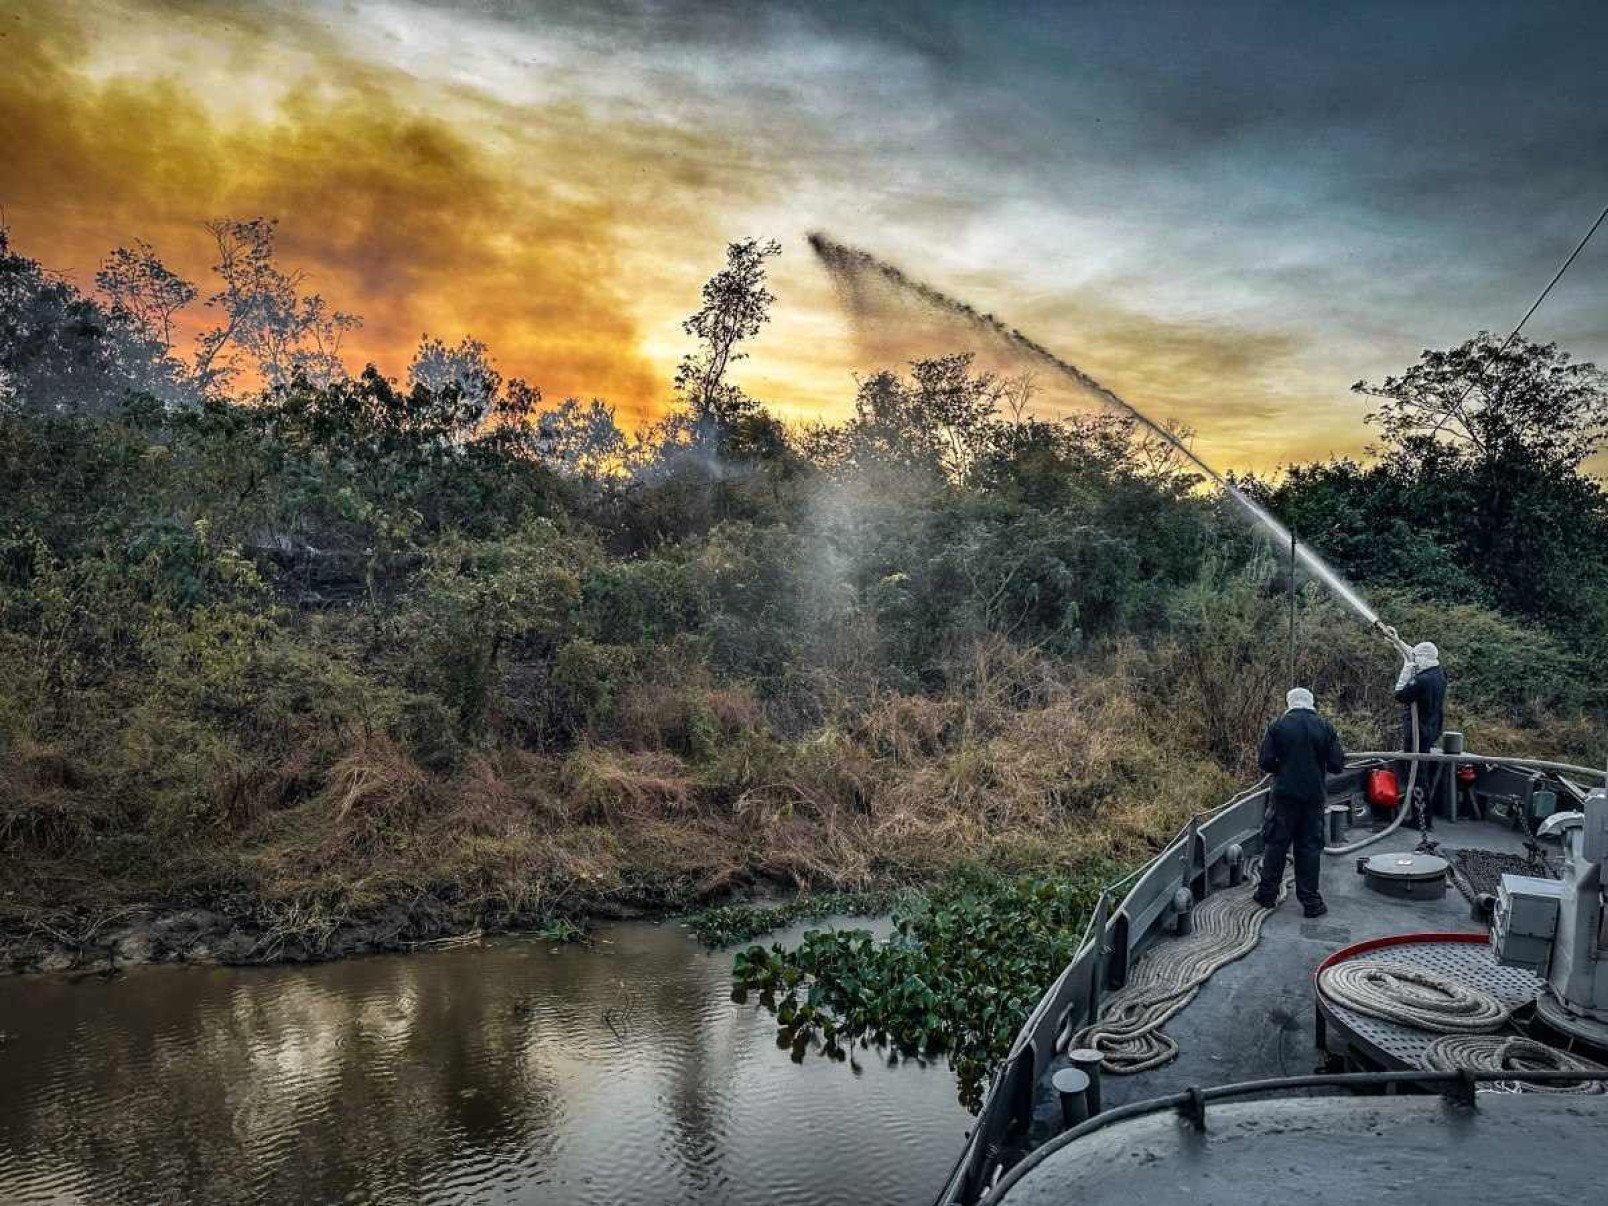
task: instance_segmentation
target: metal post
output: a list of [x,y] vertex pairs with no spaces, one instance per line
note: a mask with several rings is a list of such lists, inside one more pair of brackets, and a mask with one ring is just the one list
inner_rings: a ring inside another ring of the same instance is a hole
[[1067,1052],[1067,1057],[1072,1066],[1083,1072],[1088,1077],[1089,1085],[1086,1091],[1088,1113],[1091,1117],[1102,1110],[1101,1091],[1101,1072],[1103,1060],[1102,1053],[1096,1048],[1077,1048]]
[[1089,1117],[1088,1091],[1090,1086],[1090,1078],[1086,1073],[1075,1067],[1067,1067],[1059,1070],[1052,1076],[1052,1085],[1059,1097],[1064,1125],[1068,1128],[1078,1125]]
[[[1459,787],[1457,775],[1458,763],[1444,763],[1439,769],[1444,778],[1447,797],[1447,817],[1454,822],[1458,820],[1459,800]],[[1462,754],[1464,750],[1464,738],[1460,732],[1447,731],[1442,734],[1441,747],[1443,752],[1450,755]]]
[[1175,893],[1173,903],[1175,915],[1175,933],[1182,938],[1193,933],[1193,919],[1194,897],[1187,887],[1180,886]]

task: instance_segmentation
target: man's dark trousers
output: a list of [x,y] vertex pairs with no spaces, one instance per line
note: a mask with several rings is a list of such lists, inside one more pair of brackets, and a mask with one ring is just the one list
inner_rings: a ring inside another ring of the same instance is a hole
[[1324,804],[1275,797],[1265,816],[1263,831],[1264,847],[1259,886],[1256,895],[1264,901],[1274,901],[1277,897],[1287,855],[1293,852],[1297,898],[1304,908],[1323,904],[1319,888],[1324,832]]

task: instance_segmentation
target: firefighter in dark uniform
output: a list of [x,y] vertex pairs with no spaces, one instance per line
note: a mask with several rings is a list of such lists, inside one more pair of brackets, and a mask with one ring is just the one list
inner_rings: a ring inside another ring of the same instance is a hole
[[1287,712],[1269,727],[1259,748],[1259,767],[1275,779],[1264,821],[1264,852],[1255,901],[1266,908],[1276,907],[1287,855],[1293,854],[1297,895],[1306,918],[1322,917],[1327,911],[1319,889],[1324,833],[1324,811],[1327,800],[1326,776],[1343,771],[1345,753],[1335,728],[1317,714],[1312,692],[1298,687],[1287,692]]
[[[1428,753],[1439,742],[1444,730],[1447,676],[1439,661],[1437,645],[1426,641],[1415,645],[1404,663],[1395,685],[1394,697],[1401,705],[1402,749],[1407,752]],[[1441,764],[1420,764],[1416,784],[1421,799],[1433,801],[1439,798],[1432,787],[1440,782]],[[1406,787],[1411,764],[1402,763],[1399,779],[1402,789]],[[1418,726],[1416,747],[1414,743],[1412,708],[1415,703],[1418,711]],[[1405,806],[1418,806],[1418,801],[1404,801]],[[1426,811],[1425,820],[1427,825],[1430,814]]]

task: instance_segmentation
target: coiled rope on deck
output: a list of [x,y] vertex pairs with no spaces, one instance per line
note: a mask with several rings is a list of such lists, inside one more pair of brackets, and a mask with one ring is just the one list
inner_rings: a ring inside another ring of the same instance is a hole
[[[1447,1035],[1432,1041],[1425,1054],[1425,1066],[1431,1071],[1456,1071],[1464,1069],[1499,1072],[1558,1071],[1601,1072],[1602,1066],[1583,1058],[1528,1038],[1496,1035]],[[1579,1094],[1595,1094],[1603,1092],[1602,1082],[1563,1083],[1559,1082],[1531,1082],[1520,1085],[1521,1091]]]
[[1354,960],[1333,965],[1320,975],[1320,989],[1336,1003],[1373,1017],[1441,1034],[1483,1034],[1504,1024],[1512,1010],[1486,992],[1424,968],[1396,962],[1369,960]]
[[[1253,863],[1245,888],[1215,891],[1194,907],[1192,934],[1156,946],[1134,968],[1125,986],[1108,997],[1097,1021],[1079,1032],[1071,1045],[1100,1050],[1103,1069],[1114,1074],[1135,1074],[1163,1065],[1177,1056],[1179,1045],[1159,1028],[1191,1002],[1203,984],[1220,968],[1247,955],[1257,944],[1264,921],[1271,913],[1252,900],[1257,873]],[[1290,879],[1280,884],[1280,901],[1289,890]]]

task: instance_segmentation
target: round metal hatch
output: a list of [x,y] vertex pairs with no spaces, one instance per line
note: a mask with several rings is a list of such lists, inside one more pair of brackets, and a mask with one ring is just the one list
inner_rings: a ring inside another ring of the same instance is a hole
[[1422,853],[1393,852],[1374,855],[1362,861],[1359,868],[1368,887],[1387,895],[1415,899],[1436,899],[1444,896],[1446,891],[1448,862],[1439,856]]

